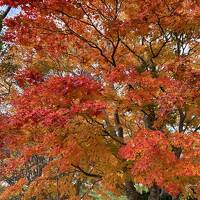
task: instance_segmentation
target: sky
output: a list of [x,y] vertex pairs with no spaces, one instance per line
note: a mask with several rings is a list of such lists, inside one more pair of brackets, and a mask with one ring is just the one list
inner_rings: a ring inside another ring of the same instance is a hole
[[[8,17],[12,17],[16,15],[20,12],[20,9],[18,8],[12,8],[8,15]],[[4,7],[3,5],[1,8],[0,6],[0,11],[2,11],[6,9],[5,5]]]

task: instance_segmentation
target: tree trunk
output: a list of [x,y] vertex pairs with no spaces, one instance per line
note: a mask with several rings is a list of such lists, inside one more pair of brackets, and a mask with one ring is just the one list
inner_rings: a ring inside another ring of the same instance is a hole
[[160,200],[160,189],[155,185],[154,185],[150,188],[150,192],[149,195],[148,200]]
[[167,193],[164,189],[161,189],[160,198],[160,200],[172,200],[172,196]]
[[136,190],[134,186],[134,183],[131,181],[126,181],[125,186],[125,190],[126,196],[128,200],[140,200],[140,195]]

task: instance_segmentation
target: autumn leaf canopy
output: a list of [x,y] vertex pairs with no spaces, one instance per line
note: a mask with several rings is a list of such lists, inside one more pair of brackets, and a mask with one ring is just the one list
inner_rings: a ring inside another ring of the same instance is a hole
[[102,199],[110,199],[110,192],[117,198],[121,196],[130,200],[189,199],[194,200],[200,198],[200,65],[199,61],[200,21],[200,2],[195,0],[37,0],[0,0],[0,5],[16,9],[20,12],[12,17],[7,17],[2,20],[4,28],[1,34],[1,39],[5,46],[5,52],[1,54],[0,83],[0,199],[5,200],[11,199],[28,200],[58,200],[93,199],[92,193],[99,194]]

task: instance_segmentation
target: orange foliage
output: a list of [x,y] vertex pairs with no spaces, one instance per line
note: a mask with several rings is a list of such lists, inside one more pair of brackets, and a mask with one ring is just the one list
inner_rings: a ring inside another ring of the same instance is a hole
[[[8,98],[3,103],[9,103],[8,111],[0,117],[0,155],[2,159],[0,166],[1,181],[8,183],[1,199],[6,199],[17,195],[22,199],[28,199],[32,197],[39,199],[67,199],[90,198],[90,191],[98,191],[103,188],[113,192],[118,195],[126,194],[129,199],[133,193],[139,198],[143,198],[141,194],[132,187],[128,187],[128,183],[145,185],[149,190],[147,199],[152,200],[160,198],[164,193],[170,197],[199,198],[200,192],[200,138],[199,134],[200,126],[200,94],[199,45],[200,7],[198,1],[192,0],[183,1],[179,0],[115,0],[84,0],[80,1],[54,0],[0,0],[0,5],[8,5],[14,7],[20,7],[20,13],[16,16],[5,21],[7,27],[3,40],[14,44],[10,51],[14,52],[15,62],[20,65],[12,81],[16,84]],[[154,190],[158,191],[155,198]]]

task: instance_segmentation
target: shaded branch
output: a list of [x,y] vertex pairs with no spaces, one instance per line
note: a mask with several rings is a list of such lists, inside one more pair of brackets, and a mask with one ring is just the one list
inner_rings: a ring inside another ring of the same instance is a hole
[[89,177],[100,178],[102,178],[102,176],[100,175],[87,172],[79,166],[72,164],[70,165],[72,166],[80,171],[80,172]]
[[120,39],[121,43],[135,56],[146,66],[148,66],[147,62],[140,56],[137,54],[136,53],[136,52],[127,45],[124,41]]
[[8,6],[4,12],[1,16],[1,18],[2,20],[7,17],[7,16],[11,9],[11,6]]
[[0,33],[2,31],[3,27],[2,22],[7,16],[11,9],[11,6],[8,6],[4,12],[2,12],[4,13],[0,15],[0,21],[1,19],[0,26]]

